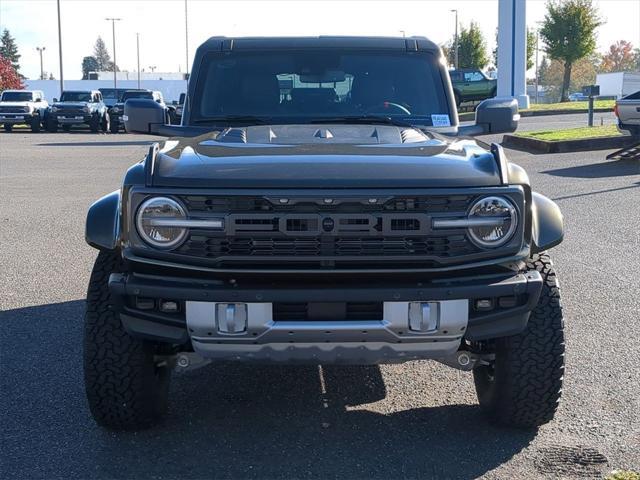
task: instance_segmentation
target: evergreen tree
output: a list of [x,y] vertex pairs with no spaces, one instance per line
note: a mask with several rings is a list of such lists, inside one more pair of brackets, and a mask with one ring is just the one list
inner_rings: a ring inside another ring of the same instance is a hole
[[459,68],[478,68],[482,69],[488,65],[489,61],[486,49],[486,43],[478,24],[472,21],[469,28],[462,28],[459,35],[458,48]]
[[18,52],[18,48],[16,44],[15,40],[10,34],[9,29],[4,29],[4,30],[0,39],[0,55],[6,59],[10,61],[15,71],[18,72],[20,67],[19,60],[21,56]]
[[97,63],[97,71],[108,71],[109,66],[111,63],[111,59],[103,39],[99,36],[95,42],[93,56]]
[[99,64],[95,56],[85,56],[82,61],[82,79],[85,80],[89,79],[89,73],[92,72],[100,71]]

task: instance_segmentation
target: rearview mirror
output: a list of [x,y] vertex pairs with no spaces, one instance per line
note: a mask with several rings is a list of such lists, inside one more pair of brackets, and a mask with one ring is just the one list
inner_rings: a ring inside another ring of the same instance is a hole
[[165,125],[165,109],[158,103],[151,99],[128,99],[124,105],[124,113],[123,118],[126,132],[145,133],[155,133],[159,126]]
[[489,134],[510,133],[516,131],[520,117],[518,110],[518,104],[516,100],[511,98],[494,98],[483,101],[479,104],[476,110],[476,119],[474,125],[464,126],[460,127],[458,131],[458,135],[467,136]]

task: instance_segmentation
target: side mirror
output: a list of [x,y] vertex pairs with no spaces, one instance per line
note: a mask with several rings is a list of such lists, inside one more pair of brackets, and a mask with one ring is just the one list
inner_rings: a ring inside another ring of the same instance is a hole
[[165,112],[163,107],[155,101],[150,99],[128,99],[124,105],[124,113],[123,118],[126,132],[145,133],[155,133],[159,126],[165,125]]
[[58,99],[54,97],[53,100],[54,103],[57,103],[58,101]]
[[479,104],[476,110],[476,119],[474,125],[459,127],[458,135],[467,136],[489,134],[510,133],[516,131],[520,117],[518,110],[518,104],[515,99],[507,98],[492,98],[484,101]]
[[35,101],[37,103],[41,102],[41,98],[36,98]]

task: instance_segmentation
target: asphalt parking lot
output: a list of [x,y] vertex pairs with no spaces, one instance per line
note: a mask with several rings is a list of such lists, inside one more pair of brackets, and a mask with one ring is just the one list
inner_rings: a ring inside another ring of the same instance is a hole
[[4,478],[382,478],[600,478],[612,469],[640,469],[640,372],[638,368],[640,323],[640,162],[604,160],[608,151],[539,156],[508,150],[511,159],[528,170],[535,189],[557,201],[565,214],[566,240],[553,251],[562,288],[567,332],[567,364],[565,390],[558,418],[535,433],[492,427],[479,413],[471,375],[427,361],[380,367],[269,367],[214,365],[173,377],[169,417],[159,427],[139,433],[114,433],[101,430],[91,420],[84,397],[81,366],[81,336],[84,294],[95,252],[84,243],[84,217],[90,202],[117,188],[126,168],[143,157],[152,136],[79,133],[37,134],[0,134],[0,399],[1,422],[0,475]]

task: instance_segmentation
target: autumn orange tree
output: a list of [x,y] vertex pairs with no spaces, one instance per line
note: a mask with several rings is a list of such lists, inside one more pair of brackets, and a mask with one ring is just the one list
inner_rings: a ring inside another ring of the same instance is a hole
[[610,46],[606,54],[603,55],[599,70],[605,72],[634,71],[638,66],[637,54],[632,43],[625,40],[619,40]]
[[0,92],[9,89],[19,89],[24,88],[22,81],[9,59],[1,55],[0,56]]

